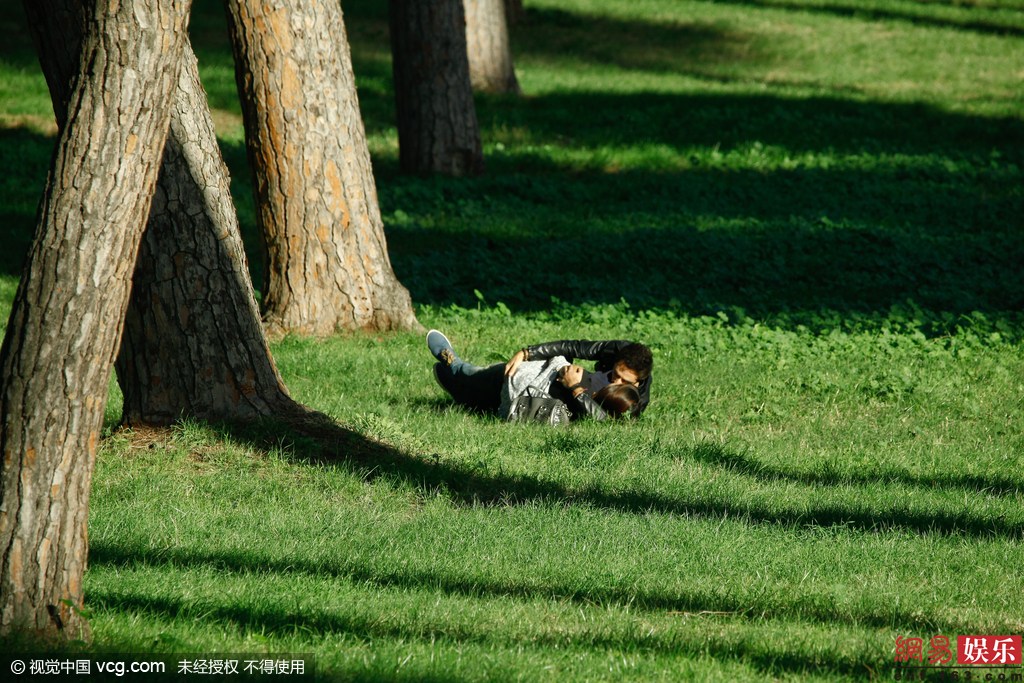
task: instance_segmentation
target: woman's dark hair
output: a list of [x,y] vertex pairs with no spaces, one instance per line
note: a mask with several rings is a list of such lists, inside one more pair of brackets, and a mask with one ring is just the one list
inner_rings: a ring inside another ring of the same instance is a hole
[[624,416],[631,417],[639,405],[639,391],[635,386],[626,384],[610,384],[603,388],[594,395],[594,399],[609,416],[616,418]]
[[653,359],[651,351],[645,344],[633,342],[620,349],[616,355],[615,362],[622,362],[627,367],[637,373],[638,379],[642,381],[650,376],[653,364]]

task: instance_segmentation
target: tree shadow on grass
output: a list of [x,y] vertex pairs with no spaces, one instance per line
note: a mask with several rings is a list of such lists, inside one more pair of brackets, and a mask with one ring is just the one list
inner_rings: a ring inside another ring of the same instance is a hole
[[522,23],[513,30],[514,51],[534,61],[547,60],[577,61],[635,71],[676,73],[694,71],[711,74],[717,65],[757,61],[762,59],[755,48],[756,34],[714,24],[692,21],[652,21],[595,15],[548,8],[528,8]]
[[[503,302],[515,311],[550,311],[554,295],[566,306],[627,302],[635,309],[668,309],[695,316],[740,309],[752,318],[783,327],[803,325],[816,330],[859,319],[876,324],[899,310],[908,322],[916,317],[936,334],[952,333],[964,317],[982,311],[1006,337],[1024,335],[1020,313],[1024,308],[1024,235],[1018,215],[1024,215],[1024,194],[1008,181],[962,180],[933,168],[915,172],[805,169],[765,174],[719,169],[696,169],[676,174],[638,172],[532,176],[394,186],[381,192],[389,223],[388,236],[395,271],[419,304],[476,306],[478,288],[490,303]],[[434,209],[455,205],[472,218],[433,221]],[[420,209],[426,225],[416,216],[394,219],[395,212]],[[463,232],[467,220],[475,223],[473,233]]]
[[1024,526],[1001,515],[981,517],[967,512],[938,511],[927,513],[907,509],[875,510],[855,509],[832,503],[814,504],[802,510],[772,510],[757,504],[725,500],[687,499],[685,492],[671,493],[633,488],[608,490],[595,486],[571,487],[559,481],[543,479],[525,474],[491,473],[457,463],[448,463],[439,458],[424,460],[363,436],[318,413],[310,412],[286,421],[272,420],[228,426],[231,437],[264,449],[278,447],[283,439],[293,443],[295,459],[347,468],[367,480],[383,477],[422,492],[442,492],[457,504],[492,506],[517,505],[540,501],[569,503],[633,514],[657,513],[710,519],[737,518],[753,524],[769,524],[795,528],[839,527],[854,530],[876,532],[900,529],[912,533],[1018,540],[1024,538]]
[[[500,598],[565,601],[587,606],[612,605],[628,607],[631,612],[644,611],[685,615],[715,612],[709,620],[752,619],[795,623],[842,624],[872,628],[920,630],[926,628],[966,633],[973,625],[932,620],[920,613],[895,611],[887,614],[856,616],[841,612],[822,600],[804,599],[787,608],[708,595],[664,594],[593,588],[583,592],[570,586],[553,584],[542,586],[483,580],[477,577],[460,578],[428,571],[405,570],[400,573],[385,574],[368,566],[309,564],[292,557],[282,561],[231,551],[203,555],[185,550],[161,552],[158,557],[147,557],[120,547],[98,544],[90,548],[90,565],[131,569],[138,566],[171,567],[184,570],[208,568],[240,575],[258,571],[298,577],[330,578],[387,589],[439,591],[447,595],[487,599]],[[444,624],[394,625],[382,620],[305,607],[293,610],[281,607],[250,607],[233,604],[189,603],[171,598],[137,595],[128,590],[89,593],[89,608],[154,615],[174,619],[197,615],[263,633],[293,633],[296,628],[310,633],[393,639],[438,637],[461,643],[497,644],[514,647],[522,644],[521,638],[497,636],[492,630],[478,631],[462,625],[446,628]],[[839,673],[862,673],[875,663],[869,659],[813,656],[798,652],[756,647],[746,640],[740,642],[702,641],[698,653],[708,652],[717,659],[744,661],[762,671],[780,673],[822,669]],[[660,654],[687,653],[687,644],[669,629],[623,637],[598,633],[529,635],[529,643],[542,647],[576,647],[600,650],[637,649]]]
[[[605,636],[598,633],[541,635],[517,638],[513,635],[502,637],[493,633],[462,626],[447,627],[443,624],[419,626],[390,625],[380,618],[342,615],[324,610],[303,608],[301,612],[279,607],[247,607],[235,605],[203,603],[199,605],[186,603],[182,600],[120,593],[93,591],[89,596],[90,608],[176,619],[195,615],[203,620],[230,623],[246,630],[269,635],[288,635],[298,630],[304,633],[335,636],[346,635],[377,640],[442,640],[454,644],[471,643],[514,648],[527,647],[541,649],[570,647],[601,652],[622,650],[639,651],[663,655],[709,655],[718,660],[746,662],[758,670],[780,674],[815,670],[844,674],[863,674],[877,666],[877,661],[866,656],[860,658],[826,657],[798,652],[755,647],[748,643],[705,641],[697,648],[688,648],[668,631],[630,637]],[[414,590],[436,586],[435,578],[423,577],[428,583],[416,583],[406,586]],[[240,571],[255,570],[256,566],[248,565]],[[214,560],[210,565],[221,567],[221,562]]]
[[[842,144],[886,154],[925,155],[875,167],[797,167],[769,172],[698,163],[672,171],[579,169],[524,150],[508,153],[488,177],[464,180],[404,178],[382,171],[379,186],[393,267],[418,304],[477,306],[476,289],[492,303],[502,301],[514,311],[550,311],[552,294],[565,305],[630,303],[633,309],[665,309],[695,316],[742,309],[747,316],[782,327],[832,328],[852,319],[876,325],[897,313],[927,325],[929,334],[951,334],[964,317],[980,311],[1005,338],[1024,337],[1024,223],[1024,177],[1010,147],[1016,139],[1024,149],[1024,124],[990,121],[934,112],[920,124],[962,131],[940,143],[909,131],[914,108],[832,103],[852,122],[886,111],[901,122],[896,131],[878,118],[852,126]],[[18,275],[35,227],[37,194],[26,189],[43,187],[54,140],[25,129],[0,130],[0,167],[20,169],[0,223],[0,274]],[[735,148],[760,137],[772,144],[814,146],[814,133],[799,137],[799,122],[804,116],[826,128],[815,144],[842,137],[843,126],[812,102],[798,104],[796,113],[757,116],[761,98],[695,98],[711,108],[733,109],[732,122],[714,133],[702,126],[652,134],[668,144],[710,148],[713,135]],[[262,281],[262,261],[242,145],[224,144],[254,280]],[[558,112],[604,107],[616,96],[555,96],[548,113],[508,113],[509,122],[522,115],[543,140],[558,138]],[[685,98],[643,95],[643,130],[662,131]],[[575,129],[575,134],[588,144],[599,141],[600,122]],[[608,135],[640,135],[620,121]]]
[[[478,107],[482,123],[496,136],[504,130],[522,130],[526,144],[550,144],[556,152],[561,147],[627,147],[643,144],[655,144],[683,150],[725,152],[755,143],[778,146],[797,159],[802,152],[835,157],[836,152],[863,156],[856,165],[869,170],[873,157],[936,155],[940,161],[951,160],[954,171],[965,155],[980,155],[986,168],[993,150],[1014,162],[1024,158],[1018,146],[1024,142],[1024,122],[1018,116],[980,116],[949,111],[924,103],[862,101],[833,95],[789,96],[782,94],[744,94],[708,92],[670,93],[653,91],[611,92],[574,90],[513,99],[482,97]],[[898,159],[912,172],[914,159]],[[755,154],[746,163],[759,161]],[[701,163],[695,156],[693,166]]]
[[[833,327],[844,317],[886,321],[897,307],[911,319],[923,314],[935,334],[953,333],[960,318],[981,311],[1004,336],[1024,336],[1024,222],[1024,123],[1017,117],[992,118],[959,114],[924,105],[853,101],[835,97],[792,98],[772,95],[558,92],[534,98],[479,98],[480,117],[492,136],[523,136],[489,159],[490,175],[469,181],[399,177],[393,158],[374,159],[393,266],[418,304],[477,306],[475,290],[518,311],[549,311],[553,294],[566,305],[630,303],[634,309],[667,309],[697,316],[741,309],[750,317],[781,326]],[[648,71],[670,58],[696,70],[712,59],[744,59],[748,38],[707,27],[586,16],[555,10],[531,10],[531,31],[541,34],[534,48],[558,53],[557,39],[592,45],[590,58]],[[0,233],[0,273],[17,275],[29,244],[54,140],[20,129],[0,131],[0,167],[18,170],[8,176]],[[371,81],[388,82],[390,69],[386,51],[386,7],[368,0],[347,6],[354,49]],[[244,146],[224,143],[254,282],[261,284],[263,263]],[[209,0],[197,6],[193,27],[197,46],[230,61],[222,5]],[[374,87],[360,95],[369,128],[394,128],[390,87]],[[624,171],[614,151],[663,146],[678,157],[667,163],[656,154]],[[794,157],[786,170],[758,171],[759,162],[776,168],[780,153]],[[588,149],[589,161],[577,162],[560,153]],[[602,162],[602,147],[614,153]]]
[[1023,332],[1024,276],[1018,265],[1024,258],[1024,155],[1024,123],[1018,119],[965,116],[922,105],[867,103],[831,98],[645,93],[622,94],[574,92],[510,101],[484,101],[480,111],[496,134],[516,139],[489,159],[490,175],[471,180],[413,179],[399,176],[389,159],[377,164],[380,195],[394,267],[418,303],[475,307],[475,290],[518,311],[550,311],[552,294],[568,305],[628,301],[634,309],[671,308],[696,316],[736,308],[773,325],[821,328],[820,311],[885,321],[895,307],[919,308],[935,325],[935,334],[952,333],[959,318],[981,310],[1018,336]]
[[[738,643],[704,640],[699,647],[682,647],[669,636],[652,634],[645,637],[618,639],[596,635],[591,637],[549,636],[527,642],[511,637],[500,639],[487,634],[464,630],[446,631],[442,625],[427,632],[416,628],[386,627],[383,620],[339,616],[322,610],[303,610],[300,614],[281,608],[250,609],[215,604],[205,605],[201,613],[195,612],[196,602],[136,595],[129,592],[93,591],[88,596],[89,608],[112,612],[140,615],[158,619],[179,619],[185,614],[197,621],[217,621],[267,636],[292,636],[296,630],[306,633],[331,636],[348,635],[359,640],[369,638],[427,642],[459,648],[461,643],[504,644],[517,648],[573,648],[601,653],[627,650],[666,656],[681,655],[695,658],[709,655],[717,660],[743,663],[766,673],[782,674],[831,672],[852,677],[874,674],[879,667],[878,660],[867,654],[845,656],[838,654],[824,656],[784,650],[767,642],[760,647],[744,641]],[[128,661],[157,661],[164,661],[169,670],[175,670],[182,656],[163,652],[168,640],[160,639],[161,649],[150,652],[136,640],[123,638],[105,639],[99,644],[74,646],[25,638],[3,637],[0,641],[6,652],[58,658],[72,654],[84,657],[92,655],[135,653]],[[376,683],[394,678],[358,664],[328,665],[318,658],[316,662],[316,680]],[[478,676],[466,677],[449,668],[438,673],[415,671],[417,683],[454,683],[480,680]],[[246,680],[278,680],[281,676],[247,675]],[[291,675],[297,680],[308,680],[304,676]]]
[[276,559],[245,552],[227,550],[215,553],[198,553],[185,549],[163,549],[153,554],[109,544],[93,543],[89,550],[89,564],[119,567],[166,565],[181,568],[208,568],[240,574],[253,571],[271,571],[278,574],[317,577],[330,577],[383,588],[412,589],[436,589],[450,595],[485,598],[541,599],[565,601],[589,605],[611,605],[628,606],[632,609],[678,614],[697,614],[704,612],[730,617],[805,621],[823,624],[840,624],[873,628],[934,629],[965,633],[978,625],[944,618],[927,616],[919,610],[890,609],[882,613],[853,614],[837,607],[834,602],[811,595],[791,599],[787,594],[780,604],[778,595],[746,600],[716,592],[699,592],[661,591],[644,588],[588,587],[585,591],[566,583],[550,582],[545,585],[518,582],[508,579],[497,581],[476,576],[461,577],[405,567],[398,571],[382,571],[370,565],[341,560],[329,564],[292,557]]
[[[477,306],[476,290],[518,312],[550,311],[554,295],[566,306],[627,302],[635,309],[664,309],[695,316],[737,312],[779,327],[833,328],[851,320],[877,326],[894,318],[925,323],[930,334],[951,334],[964,317],[980,311],[1003,337],[1024,338],[1024,171],[1024,123],[1017,117],[992,118],[958,114],[919,104],[873,103],[830,97],[796,98],[767,95],[566,92],[519,99],[480,97],[478,111],[493,137],[511,136],[507,151],[491,155],[489,176],[469,181],[399,177],[393,158],[374,159],[392,263],[417,304]],[[0,131],[0,167],[11,169],[0,228],[0,273],[18,275],[35,225],[35,215],[54,141],[23,129]],[[536,10],[535,29],[573,41],[594,30],[604,38],[589,57],[639,69],[654,69],[670,55],[680,27],[649,22],[622,26],[617,19],[581,16],[556,10]],[[262,258],[244,146],[224,144],[254,282],[262,283]],[[379,45],[386,33],[386,11],[377,3],[352,4],[353,42],[373,80],[387,81],[390,66]],[[679,63],[697,68],[714,54],[742,58],[744,36],[716,34],[713,27],[690,26]],[[227,59],[221,29],[224,8],[209,1],[197,11],[197,42]],[[393,105],[387,86],[360,93],[369,127],[392,129]],[[623,170],[620,155],[636,152],[650,156]],[[618,53],[612,36],[619,31],[634,49]],[[656,149],[669,149],[667,162]]]
[[[996,4],[992,7],[980,6],[970,8],[971,18],[940,17],[906,9],[867,7],[855,0],[825,4],[806,2],[778,0],[704,0],[719,4],[727,4],[759,8],[803,12],[876,21],[904,21],[920,26],[975,32],[986,35],[1015,36],[1024,36],[1024,12],[1011,19],[997,13],[1001,9],[1021,10],[1019,6]],[[919,0],[919,4],[925,5],[950,4],[938,3],[933,0]]]
[[[738,517],[751,523],[817,527],[830,526],[877,531],[889,529],[991,538],[1021,538],[1020,525],[955,515],[915,515],[893,512],[867,513],[818,507],[799,513],[774,513],[748,506],[689,501],[655,492],[628,489],[612,492],[591,488],[576,488],[526,475],[492,474],[437,459],[425,461],[349,430],[317,412],[300,412],[286,420],[266,420],[256,423],[223,425],[230,437],[262,449],[278,448],[287,442],[295,460],[346,469],[367,481],[379,478],[429,494],[442,492],[458,505],[507,506],[541,501],[581,505],[633,514],[657,513],[714,518]],[[113,543],[93,543],[90,549],[91,566],[209,568],[241,574],[268,571],[287,576],[328,577],[385,588],[441,591],[450,595],[485,598],[544,599],[592,604],[612,604],[661,613],[721,612],[727,618],[749,618],[862,626],[869,628],[969,632],[975,625],[901,609],[853,615],[814,595],[782,600],[769,594],[752,599],[713,593],[593,586],[584,589],[554,580],[542,585],[506,580],[499,581],[407,568],[385,572],[369,564],[343,558],[327,560],[263,557],[250,551],[197,552],[182,548],[162,548],[154,553]],[[306,632],[397,639],[437,636],[456,642],[520,644],[514,635],[505,639],[464,627],[401,626],[327,610],[186,602],[172,598],[134,595],[129,591],[90,592],[89,606],[108,610],[178,618],[196,616],[265,633],[293,633],[296,627]],[[747,642],[701,642],[700,650],[717,658],[745,662],[764,672],[782,673],[821,669],[846,674],[861,673],[875,664],[861,657],[808,655],[802,652],[758,647]],[[684,644],[667,631],[660,635],[617,637],[613,635],[585,634],[568,642],[563,634],[530,639],[541,647],[569,645],[604,650],[620,648],[637,649],[662,654],[687,651]]]
[[941,489],[984,494],[997,497],[1018,498],[1024,490],[1024,483],[1018,478],[1004,474],[979,475],[945,474],[914,475],[902,470],[893,468],[867,472],[801,472],[766,464],[748,455],[730,451],[716,444],[705,443],[687,451],[683,456],[697,461],[727,469],[762,482],[791,482],[812,486],[858,486],[876,484],[898,484],[930,490]]

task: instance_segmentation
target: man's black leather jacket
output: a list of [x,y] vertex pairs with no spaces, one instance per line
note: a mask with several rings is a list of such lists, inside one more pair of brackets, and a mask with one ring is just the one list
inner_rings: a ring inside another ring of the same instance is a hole
[[[586,340],[562,340],[538,344],[526,347],[529,361],[547,359],[563,355],[571,364],[577,359],[595,361],[595,372],[607,372],[612,370],[619,350],[632,343],[627,340],[592,341]],[[571,392],[565,391],[569,396],[569,400],[559,394],[558,389],[563,388],[557,381],[551,393],[566,402],[575,416],[579,416],[577,411],[581,409],[587,414],[598,419],[604,416],[603,412],[593,400],[585,401],[572,400]],[[635,415],[639,416],[649,404],[651,376],[638,383],[639,403]],[[584,385],[588,379],[585,372]],[[589,397],[586,393],[581,396]],[[596,409],[599,413],[592,412]]]

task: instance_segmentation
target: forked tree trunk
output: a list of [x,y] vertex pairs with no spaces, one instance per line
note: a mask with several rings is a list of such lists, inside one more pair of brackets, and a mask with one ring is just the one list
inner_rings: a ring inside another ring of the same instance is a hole
[[250,162],[255,177],[257,216],[267,249],[263,307],[267,332],[325,335],[344,329],[418,329],[409,294],[396,277],[390,264],[339,0],[226,0]]
[[242,420],[279,413],[293,406],[273,361],[259,317],[231,193],[228,172],[219,151],[205,93],[199,81],[196,58],[189,48],[182,62],[167,145],[146,232],[140,248],[121,351],[116,366],[124,398],[124,424],[170,424],[184,415],[209,420]]
[[[205,93],[199,81],[196,58],[186,42],[171,117],[171,128],[150,216],[139,251],[121,349],[115,365],[124,398],[123,423],[130,425],[166,425],[186,415],[209,420],[235,420],[280,413],[292,406],[268,348],[253,293],[226,168],[218,147]],[[71,82],[77,70],[84,25],[84,4],[79,0],[52,0],[42,3],[26,0],[25,7],[59,124],[63,125]]]
[[111,370],[119,343],[136,254],[151,200],[170,119],[169,100],[177,79],[190,4],[189,0],[108,1],[96,3],[96,16],[89,19],[79,70],[40,209],[39,225],[22,275],[0,357],[0,449],[3,454],[0,513],[0,630],[60,639],[87,637],[87,625],[79,614],[87,549],[86,526],[91,480]]
[[518,94],[520,90],[514,69],[509,35],[505,0],[464,0],[466,19],[467,50],[472,87],[477,91],[493,93],[511,93]]
[[391,43],[401,168],[404,172],[419,174],[475,175],[483,172],[482,146],[470,79],[467,55],[465,18],[462,0],[433,0],[427,3],[416,0],[391,0],[389,4]]

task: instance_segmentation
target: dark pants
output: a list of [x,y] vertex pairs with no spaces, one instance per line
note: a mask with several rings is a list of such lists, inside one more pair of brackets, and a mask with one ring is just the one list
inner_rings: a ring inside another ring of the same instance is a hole
[[435,364],[435,371],[438,381],[457,403],[472,409],[488,412],[495,412],[499,409],[501,392],[504,379],[505,363],[499,363],[486,367],[479,367],[458,359],[451,366],[441,363]]

